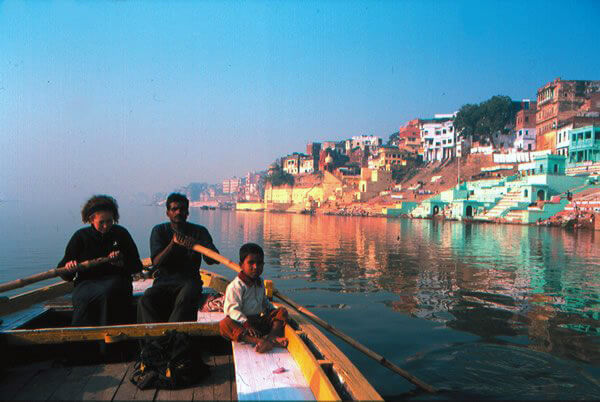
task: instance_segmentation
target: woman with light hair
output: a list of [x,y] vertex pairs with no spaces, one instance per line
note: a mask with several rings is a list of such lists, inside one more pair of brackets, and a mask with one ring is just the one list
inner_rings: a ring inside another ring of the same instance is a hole
[[[67,245],[64,256],[57,266],[66,266],[71,272],[62,276],[65,281],[74,281],[74,289],[72,293],[73,313],[72,326],[89,326],[123,324],[128,322],[132,304],[132,274],[141,271],[142,267],[137,247],[129,233],[124,227],[116,224],[119,219],[118,205],[114,198],[106,195],[95,195],[84,204],[81,213],[83,223],[91,224],[76,231]],[[96,259],[100,257],[111,257],[111,261],[77,273],[77,264],[86,260]]]

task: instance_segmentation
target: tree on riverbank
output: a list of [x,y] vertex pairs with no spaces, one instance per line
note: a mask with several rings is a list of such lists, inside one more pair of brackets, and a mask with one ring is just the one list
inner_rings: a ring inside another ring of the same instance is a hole
[[507,126],[514,118],[517,111],[517,107],[510,97],[497,95],[479,104],[466,104],[461,107],[454,121],[454,125],[456,132],[468,136],[472,136],[473,140],[488,144],[492,143],[492,138],[493,134],[499,131],[503,133],[507,130]]
[[275,163],[273,167],[265,178],[265,181],[269,183],[274,187],[284,185],[294,185],[294,179],[293,175],[289,174],[290,173],[285,172],[279,164]]
[[399,132],[397,131],[389,135],[389,138],[386,144],[388,146],[397,146],[398,144],[399,136]]

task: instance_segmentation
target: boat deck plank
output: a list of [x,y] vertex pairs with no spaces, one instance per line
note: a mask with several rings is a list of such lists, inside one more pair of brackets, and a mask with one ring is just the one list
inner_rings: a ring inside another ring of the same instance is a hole
[[157,390],[153,389],[141,390],[129,380],[129,376],[130,377],[134,369],[135,362],[132,362],[127,365],[127,371],[125,375],[123,380],[118,388],[113,400],[143,400],[150,401],[154,400]]
[[195,388],[184,388],[186,389],[168,390],[164,389],[158,390],[157,395],[156,393],[155,401],[194,401],[194,396]]
[[16,395],[28,385],[31,381],[37,375],[39,371],[49,368],[51,363],[48,360],[43,362],[38,362],[9,369],[11,370],[3,370],[1,375],[2,381],[0,384],[0,394],[2,399],[11,400],[15,399]]
[[58,386],[56,389],[48,399],[49,400],[78,400],[82,398],[84,390],[92,375],[99,370],[101,366],[81,366],[79,367],[71,367],[68,371],[67,376],[58,381]]
[[86,386],[82,395],[82,400],[112,400],[123,381],[128,381],[126,374],[128,370],[129,363],[115,363],[101,366],[90,378]]
[[235,392],[235,378],[233,361],[230,355],[214,355],[211,370],[211,374],[213,377],[213,388],[212,397],[208,399],[217,400],[237,400],[237,395]]
[[196,386],[177,390],[140,390],[128,380],[133,370],[134,362],[105,364],[85,366],[53,367],[51,362],[36,363],[9,369],[3,373],[4,379],[1,384],[0,391],[1,399],[22,400],[143,400],[151,401],[156,400],[236,400],[233,366],[233,362],[229,354],[217,354],[207,359],[211,369],[211,376],[206,379]]
[[27,384],[16,393],[13,399],[16,400],[49,400],[69,375],[72,369],[65,367],[52,367],[50,366],[37,371],[36,375],[30,378]]

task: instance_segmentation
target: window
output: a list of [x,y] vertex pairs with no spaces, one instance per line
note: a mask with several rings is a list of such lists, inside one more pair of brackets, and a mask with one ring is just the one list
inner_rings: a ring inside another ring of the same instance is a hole
[[573,134],[572,137],[572,141],[575,142],[576,140],[576,134]]
[[596,131],[595,134],[595,138],[594,136],[595,140],[596,140],[600,139],[600,131]]
[[525,122],[528,122],[529,120],[529,116],[525,116]]
[[585,139],[591,139],[591,132],[587,131],[589,132],[585,132]]
[[532,145],[530,144],[528,144],[528,150],[531,151]]

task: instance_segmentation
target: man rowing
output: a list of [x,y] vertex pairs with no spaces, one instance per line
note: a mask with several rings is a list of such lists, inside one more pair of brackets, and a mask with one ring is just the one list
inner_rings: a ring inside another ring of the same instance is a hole
[[[197,321],[198,309],[202,291],[202,283],[199,272],[202,259],[202,255],[192,250],[193,244],[199,244],[212,250],[218,252],[208,231],[205,227],[187,222],[189,211],[189,200],[183,194],[173,193],[168,196],[166,203],[168,222],[156,225],[152,231],[150,239],[150,247],[152,263],[157,270],[153,286],[147,289],[138,304],[138,323]],[[204,261],[210,265],[219,263],[205,256]]]

